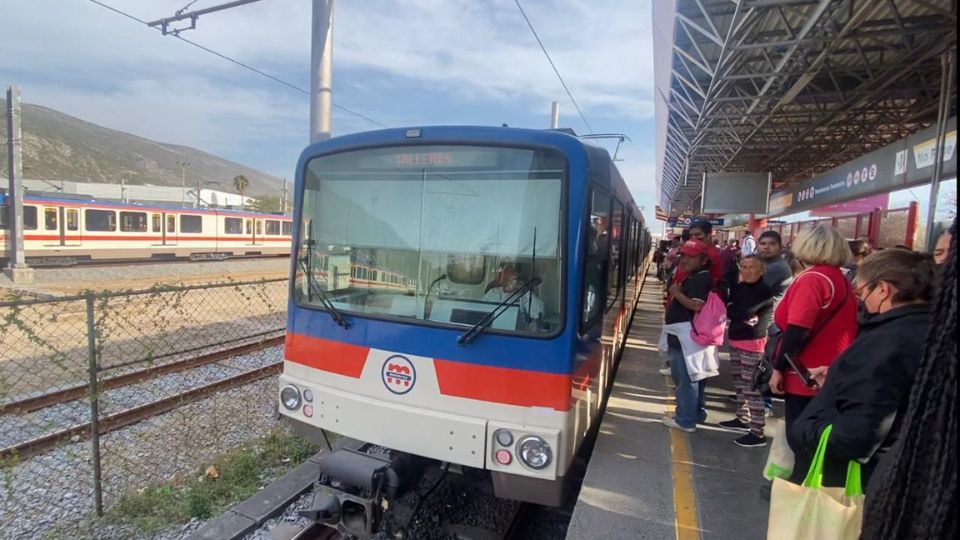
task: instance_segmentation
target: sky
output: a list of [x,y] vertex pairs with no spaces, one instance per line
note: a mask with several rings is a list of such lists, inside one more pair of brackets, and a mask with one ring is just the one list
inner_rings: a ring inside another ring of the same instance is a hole
[[[297,158],[308,141],[309,96],[85,0],[0,0],[0,68],[0,82],[20,84],[24,102],[46,106],[91,122],[166,143],[188,145],[280,177],[292,178]],[[502,125],[533,128],[548,127],[551,101],[560,102],[560,125],[584,134],[590,132],[562,87],[513,0],[339,0],[335,8],[333,58],[333,102],[391,127],[443,124]],[[654,217],[654,180],[653,67],[650,0],[524,0],[520,1],[594,133],[623,133],[632,140],[621,145],[617,165],[650,224]],[[308,87],[310,68],[310,0],[264,0],[199,18],[197,28],[180,35],[304,89]],[[101,0],[145,21],[167,17],[189,4],[190,0]],[[379,128],[367,121],[333,109],[333,136]],[[214,6],[226,0],[198,0],[188,10]]]

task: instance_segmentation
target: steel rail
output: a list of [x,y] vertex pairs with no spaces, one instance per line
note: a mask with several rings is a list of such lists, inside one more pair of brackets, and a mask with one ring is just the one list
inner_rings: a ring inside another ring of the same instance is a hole
[[[283,344],[284,337],[281,336],[178,361],[142,369],[100,381],[98,389],[100,392],[141,382],[158,377],[191,369],[236,356]],[[89,395],[90,384],[80,384],[53,392],[31,397],[23,398],[0,405],[0,415],[29,413],[47,407],[80,399]]]
[[[158,400],[99,418],[98,434],[105,434],[139,422],[146,419],[203,399],[213,394],[245,385],[281,373],[283,361],[274,363]],[[15,459],[20,460],[34,456],[65,444],[87,440],[92,436],[91,423],[86,422],[23,442],[0,449],[0,461]]]

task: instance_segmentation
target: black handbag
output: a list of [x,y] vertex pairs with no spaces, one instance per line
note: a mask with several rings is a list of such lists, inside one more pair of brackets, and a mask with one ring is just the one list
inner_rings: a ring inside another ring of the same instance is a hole
[[[767,330],[767,342],[764,349],[764,356],[762,357],[751,381],[752,389],[765,394],[769,391],[769,382],[772,376],[774,370],[773,361],[777,356],[783,331],[775,323],[771,323]],[[847,290],[845,290],[844,295],[840,303],[820,325],[812,331],[807,339],[806,343],[810,343],[819,331],[826,326],[831,321],[835,314],[839,312],[846,303],[847,296]]]

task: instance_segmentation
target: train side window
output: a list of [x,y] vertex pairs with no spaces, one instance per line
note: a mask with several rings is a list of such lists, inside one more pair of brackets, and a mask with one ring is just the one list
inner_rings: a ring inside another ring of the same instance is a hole
[[589,220],[585,229],[586,237],[584,243],[587,252],[583,277],[581,321],[581,331],[584,331],[599,322],[602,316],[608,266],[610,237],[609,223],[611,204],[610,196],[591,190]]
[[166,218],[166,233],[176,233],[176,216],[172,215],[168,215]]
[[151,230],[153,233],[157,233],[161,232],[161,226],[162,224],[161,215],[154,212],[151,216]]
[[280,222],[276,220],[265,220],[266,228],[266,235],[280,235]]
[[102,232],[111,232],[116,231],[116,214],[114,211],[88,209],[84,210],[86,229],[87,231]]
[[37,213],[37,207],[33,206],[26,206],[26,204],[23,208],[23,220],[24,230],[35,230],[38,228]]
[[0,207],[0,230],[5,230],[9,228],[8,223],[8,218],[9,206],[3,203]]
[[621,272],[620,272],[622,253],[623,227],[623,205],[617,200],[613,200],[612,215],[610,235],[610,261],[608,265],[608,308],[617,302],[619,296],[619,291],[621,287]]
[[252,220],[246,218],[245,223],[245,234],[249,235],[252,234]]
[[147,232],[147,214],[143,212],[128,212],[120,211],[120,228],[122,232]]
[[44,207],[44,226],[45,230],[50,231],[54,231],[58,230],[58,208]]
[[66,209],[65,217],[66,223],[66,229],[69,231],[79,231],[79,209]]
[[286,236],[290,236],[292,233],[292,223],[288,221],[283,221],[285,222],[281,222],[282,234],[282,235]]
[[202,233],[202,216],[196,215],[180,215],[180,233]]
[[257,235],[262,235],[263,233],[263,221],[261,220],[256,220],[255,223],[255,230]]
[[243,220],[240,218],[232,218],[226,217],[224,224],[224,230],[226,234],[243,234]]

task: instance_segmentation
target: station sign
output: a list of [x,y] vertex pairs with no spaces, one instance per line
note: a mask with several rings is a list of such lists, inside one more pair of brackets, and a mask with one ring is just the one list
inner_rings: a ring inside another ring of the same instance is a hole
[[695,221],[709,221],[714,227],[723,226],[725,222],[725,220],[721,218],[714,218],[710,219],[706,218],[688,217],[670,217],[666,219],[668,227],[676,227],[687,228]]
[[[931,181],[936,160],[936,127],[934,126],[825,172],[816,175],[811,179],[787,189],[770,194],[768,215],[773,216],[809,210],[875,195]],[[942,159],[944,177],[955,174],[957,169],[956,137],[956,116],[948,121]]]

